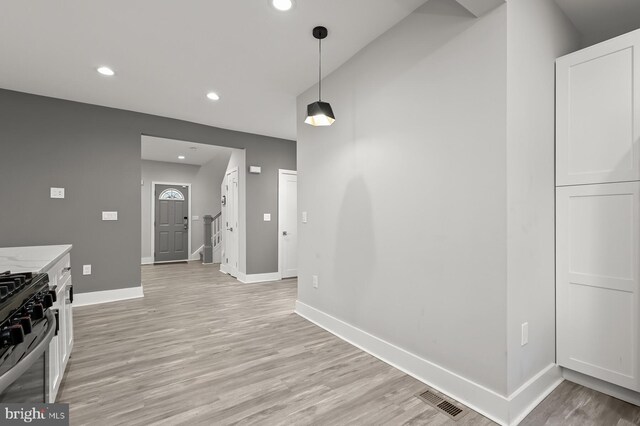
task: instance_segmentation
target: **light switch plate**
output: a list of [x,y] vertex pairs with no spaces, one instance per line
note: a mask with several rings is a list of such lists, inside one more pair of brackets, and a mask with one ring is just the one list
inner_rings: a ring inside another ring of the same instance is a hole
[[199,216],[195,215],[193,217],[192,215],[192,220],[195,221],[200,219]]
[[266,222],[271,221],[271,214],[264,214],[264,221]]
[[305,211],[303,212],[302,213],[302,223],[307,223],[308,221],[308,216],[306,211]]
[[528,322],[526,322],[522,324],[521,333],[521,346],[525,346],[528,342],[529,334],[529,329]]
[[51,187],[50,190],[50,198],[60,199],[64,199],[65,197],[65,189],[63,188],[57,188]]
[[116,211],[103,211],[102,214],[102,220],[105,221],[117,221],[118,219],[118,212]]
[[313,275],[312,278],[312,280],[313,288],[318,289],[319,285],[319,279],[317,275]]
[[250,173],[255,174],[260,174],[261,172],[261,167],[259,166],[250,166],[249,171]]
[[83,275],[91,275],[92,273],[92,268],[91,264],[87,264],[89,265],[83,265]]

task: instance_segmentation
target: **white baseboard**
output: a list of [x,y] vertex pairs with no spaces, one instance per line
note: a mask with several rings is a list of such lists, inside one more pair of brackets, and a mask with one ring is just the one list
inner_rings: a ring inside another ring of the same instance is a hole
[[155,263],[154,262],[154,258],[152,257],[142,257],[141,260],[141,265],[146,265]]
[[563,380],[555,363],[548,366],[508,397],[502,395],[418,356],[301,302],[296,300],[296,313],[306,319],[344,340],[441,392],[457,400],[471,409],[504,426],[516,425]]
[[241,282],[247,284],[253,283],[270,282],[277,281],[281,280],[280,274],[277,272],[273,273],[251,274],[238,273],[237,279]]
[[199,247],[196,251],[192,253],[189,259],[190,260],[200,260],[200,253],[204,248],[204,243],[203,245]]
[[562,368],[562,375],[567,380],[619,399],[640,407],[640,393],[601,380],[572,370],[566,368]]
[[73,307],[77,307],[98,304],[145,297],[144,296],[142,286],[132,287],[113,290],[99,291],[84,293],[79,293],[74,295]]
[[557,387],[565,380],[562,376],[560,367],[554,363],[542,370],[508,397],[509,405],[510,421],[511,425],[517,425]]

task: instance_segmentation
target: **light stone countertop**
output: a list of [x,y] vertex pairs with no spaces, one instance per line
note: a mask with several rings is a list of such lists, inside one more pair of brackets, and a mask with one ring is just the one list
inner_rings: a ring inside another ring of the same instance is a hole
[[9,271],[13,273],[24,272],[36,272],[38,273],[46,271],[50,268],[66,254],[72,249],[72,245],[51,245],[47,246],[11,247],[0,248],[0,272]]

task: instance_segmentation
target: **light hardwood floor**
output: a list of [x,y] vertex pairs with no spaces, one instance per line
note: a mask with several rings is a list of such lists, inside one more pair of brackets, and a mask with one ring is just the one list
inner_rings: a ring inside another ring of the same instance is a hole
[[[335,425],[352,424],[375,425],[489,425],[494,423],[472,411],[455,423],[414,396],[425,388],[423,384],[330,334],[293,313],[296,290],[296,280],[262,284],[242,284],[218,271],[215,267],[192,263],[142,267],[145,298],[74,309],[75,333],[74,349],[58,400],[70,404],[71,425],[175,425],[182,424]],[[561,402],[569,395],[557,391],[524,424],[560,424],[577,417]],[[616,412],[633,422],[639,419],[616,406]]]

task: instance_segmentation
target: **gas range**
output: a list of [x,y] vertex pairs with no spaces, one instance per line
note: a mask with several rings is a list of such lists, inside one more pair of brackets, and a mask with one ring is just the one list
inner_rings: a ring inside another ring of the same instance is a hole
[[56,300],[55,288],[51,290],[49,286],[49,278],[47,274],[31,273],[12,273],[8,271],[0,274],[0,403],[13,402],[48,402],[48,390],[47,381],[49,376],[47,358],[49,345],[58,330],[56,310],[51,308]]

